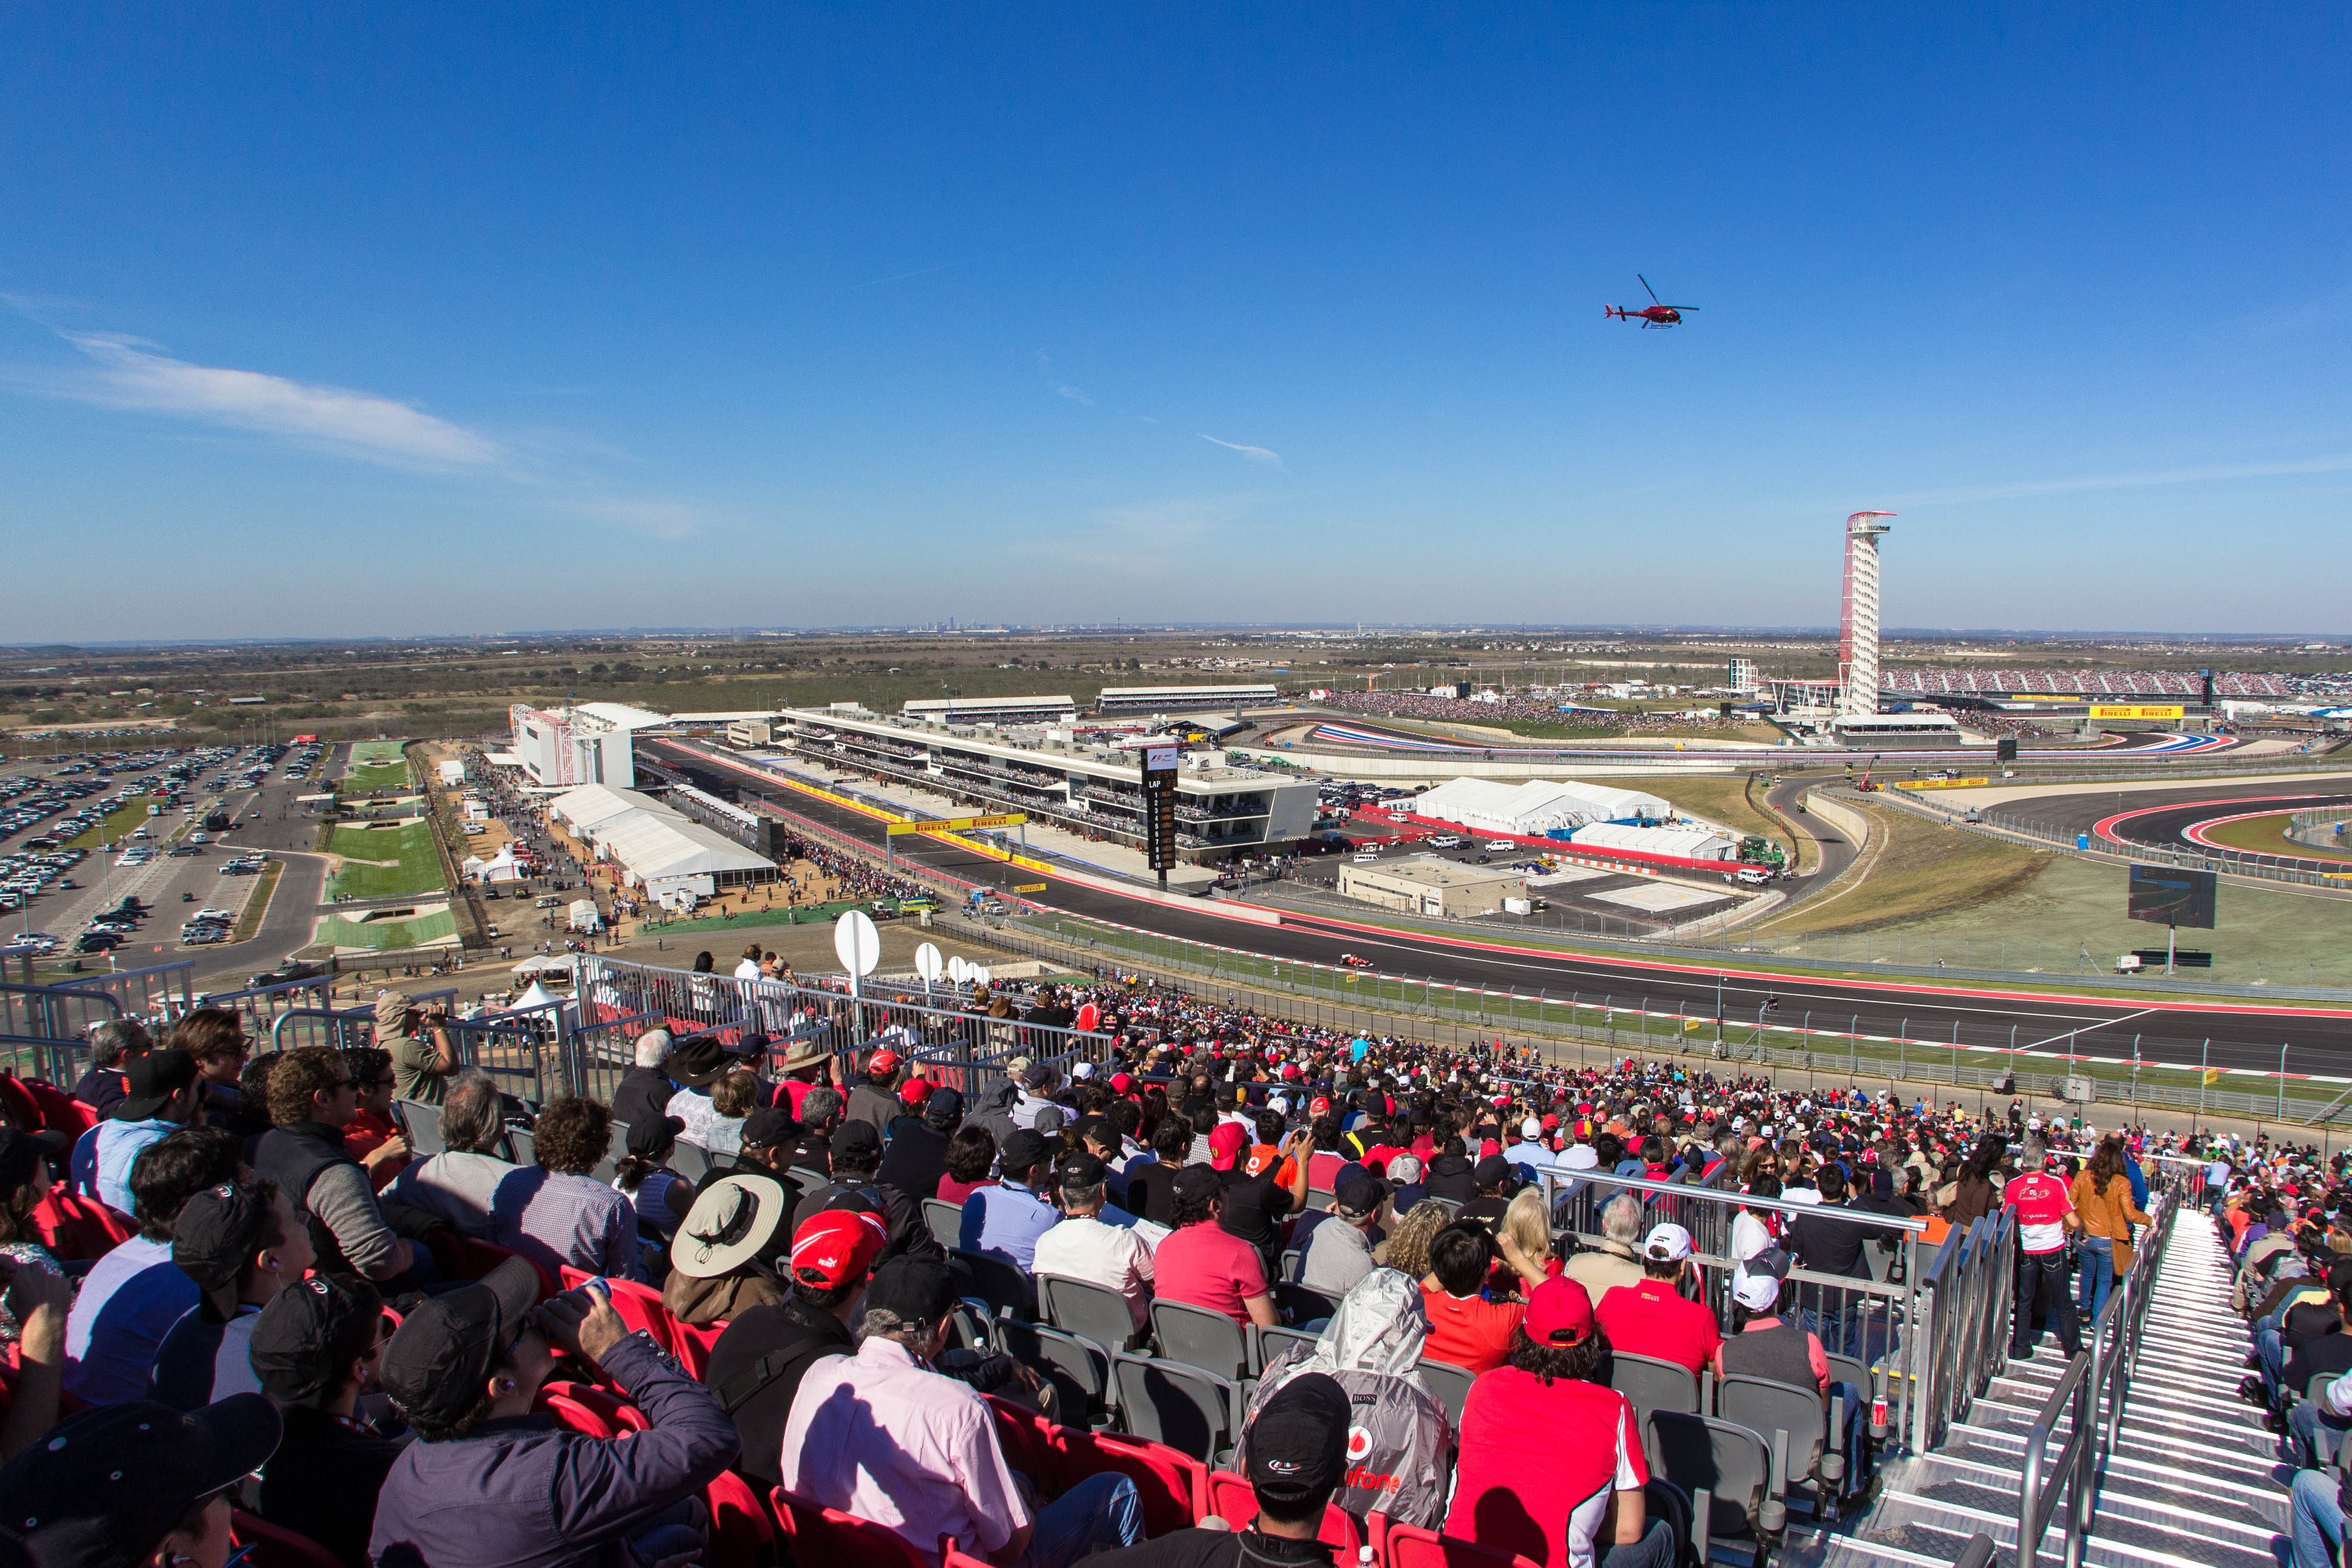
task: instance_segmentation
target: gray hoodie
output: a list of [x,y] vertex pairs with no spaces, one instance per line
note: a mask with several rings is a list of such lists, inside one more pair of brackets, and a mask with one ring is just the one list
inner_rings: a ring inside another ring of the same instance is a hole
[[995,1077],[986,1081],[974,1092],[966,1110],[965,1123],[984,1126],[995,1136],[1000,1152],[1015,1129],[1012,1110],[1016,1096],[1016,1088],[1008,1078]]

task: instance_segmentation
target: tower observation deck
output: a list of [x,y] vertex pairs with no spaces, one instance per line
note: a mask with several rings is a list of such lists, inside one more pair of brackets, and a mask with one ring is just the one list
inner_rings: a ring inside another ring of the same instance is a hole
[[1838,672],[1842,689],[1837,710],[1841,717],[1870,717],[1878,711],[1878,651],[1880,619],[1879,541],[1891,528],[1880,521],[1896,514],[1882,511],[1864,511],[1852,514],[1846,521]]

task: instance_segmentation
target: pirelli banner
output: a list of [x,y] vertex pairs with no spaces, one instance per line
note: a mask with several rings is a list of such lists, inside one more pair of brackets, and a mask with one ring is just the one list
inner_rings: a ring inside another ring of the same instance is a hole
[[2182,721],[2186,713],[2182,705],[2090,704],[2086,717],[2094,721],[2137,721],[2168,722]]
[[887,837],[995,828],[1024,826],[1026,820],[1024,814],[1006,814],[943,819],[913,820],[888,824],[885,831]]
[[1980,787],[1993,783],[1989,777],[1963,777],[1961,778],[1921,780],[1898,782],[1894,787],[1900,790],[1916,790]]

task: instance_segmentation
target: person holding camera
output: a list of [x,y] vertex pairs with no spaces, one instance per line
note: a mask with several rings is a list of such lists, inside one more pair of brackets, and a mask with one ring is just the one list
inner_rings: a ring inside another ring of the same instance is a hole
[[376,1046],[391,1054],[397,1098],[438,1105],[445,1096],[447,1081],[462,1066],[447,1026],[447,1014],[442,1007],[420,1008],[398,993],[380,990],[375,1000]]

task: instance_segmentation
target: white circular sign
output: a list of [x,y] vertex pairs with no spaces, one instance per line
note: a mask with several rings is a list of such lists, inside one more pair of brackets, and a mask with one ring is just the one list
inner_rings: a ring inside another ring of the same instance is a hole
[[914,966],[919,977],[928,983],[936,983],[946,972],[946,965],[940,950],[935,944],[928,942],[919,945],[914,956]]
[[947,962],[946,973],[951,981],[960,984],[968,977],[970,966],[963,957],[958,955],[950,958]]
[[861,910],[850,910],[842,915],[835,922],[835,945],[836,954],[847,972],[861,978],[873,973],[880,960],[878,931],[870,918]]
[[971,964],[967,967],[967,977],[976,984],[986,985],[991,983],[991,975],[988,967],[977,964]]

